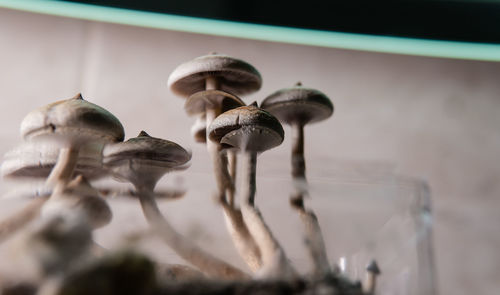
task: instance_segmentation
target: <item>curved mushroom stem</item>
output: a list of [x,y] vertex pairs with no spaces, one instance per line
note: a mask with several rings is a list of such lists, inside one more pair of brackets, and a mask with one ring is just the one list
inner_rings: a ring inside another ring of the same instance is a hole
[[47,197],[38,197],[30,201],[30,203],[19,211],[9,217],[5,219],[0,222],[0,242],[2,242],[9,238],[10,236],[25,226],[37,217],[40,213],[40,209],[43,205],[47,199]]
[[314,272],[316,276],[323,276],[332,271],[329,264],[324,241],[319,223],[316,216],[312,210],[306,210],[303,201],[304,195],[307,191],[305,187],[307,183],[305,169],[304,144],[304,125],[299,123],[292,126],[293,133],[292,140],[292,175],[295,187],[295,193],[291,195],[290,202],[292,207],[296,209],[305,228],[305,238],[307,247],[313,263]]
[[256,188],[256,163],[257,153],[253,152],[244,152],[242,164],[243,167],[241,192],[243,197],[241,206],[243,218],[248,227],[250,233],[255,240],[260,250],[262,261],[262,265],[257,275],[259,277],[267,279],[275,278],[278,279],[286,279],[293,278],[296,273],[290,264],[283,249],[265,222],[259,210],[255,208],[254,203]]
[[[252,271],[255,271],[260,268],[261,264],[260,252],[244,221],[240,210],[234,208],[234,187],[236,171],[236,156],[234,151],[229,151],[227,155],[221,152],[221,148],[220,144],[214,142],[209,139],[207,131],[207,148],[212,159],[214,168],[214,173],[216,180],[218,191],[218,195],[220,202],[223,206],[226,225],[231,236],[234,244],[237,250]],[[217,116],[221,113],[221,109],[206,109],[206,124],[207,128]],[[210,76],[206,78],[206,90],[220,89],[220,84],[216,77]]]
[[65,186],[71,179],[74,170],[76,166],[79,152],[79,149],[70,146],[68,147],[64,147],[60,149],[58,157],[56,164],[49,175],[47,179],[46,183],[49,187],[53,187],[55,191],[61,191]]
[[157,232],[172,249],[180,256],[197,267],[203,272],[210,276],[218,278],[237,279],[243,279],[248,278],[247,274],[223,261],[205,252],[175,230],[165,218],[160,211],[154,198],[153,186],[136,186],[138,196],[145,216],[152,229]]
[[253,237],[250,233],[246,224],[243,219],[241,210],[235,208],[229,204],[225,203],[222,203],[226,225],[231,236],[236,249],[240,255],[249,267],[253,273],[257,271],[262,267],[261,253]]
[[[222,150],[220,144],[216,143],[208,138],[208,131],[207,133],[207,149],[213,162],[214,170],[214,174],[216,181],[219,197],[222,202],[226,202],[226,190],[234,191],[230,176],[227,169],[227,159],[221,151]],[[212,122],[220,113],[220,109],[206,109],[206,126],[210,126]]]

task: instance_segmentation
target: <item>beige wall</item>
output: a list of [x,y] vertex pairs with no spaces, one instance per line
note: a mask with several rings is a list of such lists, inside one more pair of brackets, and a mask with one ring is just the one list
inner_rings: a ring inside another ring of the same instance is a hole
[[[306,86],[319,89],[330,96],[335,106],[335,114],[331,120],[308,128],[307,150],[311,174],[320,167],[325,159],[331,160],[332,165],[348,165],[352,163],[367,163],[392,169],[399,174],[419,177],[427,180],[432,190],[435,216],[435,245],[440,294],[493,294],[500,289],[500,256],[497,251],[500,247],[500,199],[500,63],[491,63],[371,53],[217,37],[98,23],[25,13],[0,9],[0,111],[2,122],[0,130],[0,155],[21,141],[18,134],[20,121],[28,111],[57,99],[70,98],[79,91],[91,101],[110,110],[124,123],[127,137],[136,136],[142,128],[155,136],[173,140],[193,150],[193,165],[190,170],[196,172],[209,172],[208,160],[203,148],[192,141],[189,134],[190,119],[182,111],[183,101],[169,92],[166,86],[167,75],[180,63],[212,51],[223,53],[244,59],[254,65],[262,74],[264,81],[261,91],[246,98],[245,102],[258,101],[275,90],[290,86],[299,80]],[[286,144],[266,155],[268,160],[288,153]],[[279,166],[276,171],[286,173],[287,167]],[[2,192],[6,192],[7,184],[2,182]]]

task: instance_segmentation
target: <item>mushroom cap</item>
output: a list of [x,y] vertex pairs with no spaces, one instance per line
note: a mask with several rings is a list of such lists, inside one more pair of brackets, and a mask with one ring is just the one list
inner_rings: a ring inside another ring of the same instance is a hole
[[208,130],[210,140],[220,142],[224,147],[237,148],[243,151],[256,152],[262,152],[272,148],[281,144],[284,138],[284,131],[279,121],[272,115],[268,112],[257,107],[255,103],[248,106],[244,106],[230,110],[220,115],[213,121]]
[[224,91],[218,90],[204,90],[195,93],[187,99],[184,107],[187,114],[191,116],[196,115],[207,113],[206,112],[207,109],[211,109],[220,108],[222,112],[238,107],[246,105],[241,99],[234,95],[230,93]]
[[141,131],[137,137],[131,138],[124,142],[106,145],[103,151],[104,163],[109,166],[120,165],[123,160],[142,160],[153,166],[163,167],[172,169],[185,164],[191,159],[191,154],[182,147],[174,142],[149,136],[145,131]]
[[56,215],[65,212],[69,214],[72,212],[79,214],[85,219],[92,229],[96,229],[104,226],[110,223],[112,218],[112,213],[110,208],[106,201],[100,196],[98,191],[90,185],[83,175],[78,175],[66,186],[62,192],[58,192],[58,196],[48,201],[42,210],[42,215]]
[[296,87],[282,89],[275,92],[270,95],[263,100],[261,107],[276,116],[280,121],[290,125],[297,124],[306,124],[321,121],[331,116],[334,108],[332,103],[326,95],[319,91],[314,89],[295,86]]
[[381,272],[378,266],[378,265],[375,260],[373,260],[367,265],[366,270],[369,272],[376,275],[380,274]]
[[199,57],[178,66],[171,74],[168,79],[168,87],[177,95],[187,97],[199,91],[205,90],[205,81],[207,77],[215,77],[220,85],[220,90],[225,91],[239,95],[250,93],[256,91],[261,88],[262,80],[260,74],[253,66],[241,60],[224,55],[214,54]]
[[207,130],[206,121],[206,117],[207,116],[203,115],[199,117],[198,117],[195,122],[192,126],[191,129],[191,133],[195,141],[201,143],[206,143],[206,128]]
[[[28,142],[8,152],[4,156],[4,160],[1,166],[1,176],[14,179],[19,178],[47,178],[57,162],[58,158],[59,150],[57,146],[51,145],[44,143],[36,143]],[[101,154],[102,148],[97,145],[87,144],[79,151],[78,158],[74,173],[75,175],[82,174],[86,179],[93,180],[105,177],[108,173],[104,168],[102,164],[102,156]]]
[[85,142],[90,140],[94,141],[109,142],[123,141],[124,137],[124,130],[122,125],[116,117],[106,110],[98,106],[83,99],[80,93],[73,98],[52,103],[37,109],[29,113],[23,120],[21,124],[21,134],[23,138],[27,140],[48,139],[55,139],[64,142]]

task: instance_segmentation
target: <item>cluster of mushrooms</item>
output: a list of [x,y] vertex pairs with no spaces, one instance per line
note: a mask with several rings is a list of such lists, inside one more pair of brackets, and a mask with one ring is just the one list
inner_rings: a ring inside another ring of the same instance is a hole
[[[43,192],[32,198],[26,207],[0,221],[0,244],[18,232],[25,233],[27,252],[34,257],[40,271],[36,279],[13,281],[0,279],[1,294],[257,294],[374,294],[376,277],[380,272],[374,260],[368,264],[366,281],[351,281],[335,266],[330,265],[319,223],[313,211],[304,205],[304,197],[308,194],[304,153],[304,125],[329,118],[333,112],[333,104],[322,92],[297,84],[293,87],[280,90],[270,95],[258,106],[256,102],[246,105],[238,96],[260,90],[262,80],[258,71],[248,63],[225,55],[212,54],[196,58],[177,67],[168,78],[168,87],[177,95],[186,98],[185,113],[198,119],[190,130],[197,142],[205,143],[213,164],[214,176],[217,186],[216,199],[224,215],[228,231],[236,249],[249,269],[244,271],[202,249],[175,229],[159,209],[156,199],[162,194],[154,190],[157,182],[168,172],[187,168],[192,155],[177,143],[149,136],[144,130],[136,137],[124,141],[124,129],[118,119],[106,110],[83,99],[81,95],[44,106],[29,113],[21,123],[21,134],[25,143],[5,155],[1,168],[4,178],[27,177],[45,179]],[[255,205],[257,155],[281,144],[285,133],[281,123],[291,126],[293,141],[291,164],[295,188],[289,202],[301,219],[305,244],[314,268],[308,275],[296,270]],[[190,265],[167,265],[159,263],[136,251],[105,249],[92,240],[92,231],[111,223],[112,212],[103,193],[92,186],[91,182],[106,176],[130,183],[135,187],[130,194],[139,200],[151,231]]]

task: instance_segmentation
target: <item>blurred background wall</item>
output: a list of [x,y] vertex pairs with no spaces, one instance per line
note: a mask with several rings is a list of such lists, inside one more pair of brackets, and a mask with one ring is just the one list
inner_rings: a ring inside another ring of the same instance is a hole
[[[332,119],[309,127],[306,150],[309,160],[309,172],[317,169],[328,160],[332,165],[371,164],[377,167],[389,167],[394,173],[426,179],[432,190],[434,222],[434,243],[440,294],[496,294],[500,288],[500,236],[498,228],[500,224],[500,63],[430,58],[343,50],[201,35],[93,22],[0,9],[0,144],[0,155],[20,143],[19,125],[26,112],[53,101],[71,97],[80,92],[89,100],[109,110],[123,122],[127,137],[135,136],[143,129],[155,136],[173,140],[194,151],[191,171],[209,173],[210,166],[204,147],[192,141],[189,130],[193,120],[183,113],[183,100],[173,95],[166,87],[167,77],[178,64],[213,51],[244,59],[256,67],[263,75],[264,83],[259,93],[243,98],[248,103],[261,100],[275,90],[291,86],[299,80],[306,86],[319,89],[331,98],[336,108]],[[266,154],[266,159],[283,158],[287,161],[289,143]],[[278,166],[276,171],[287,173],[288,166]],[[10,185],[2,181],[1,192],[6,192]]]

